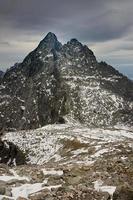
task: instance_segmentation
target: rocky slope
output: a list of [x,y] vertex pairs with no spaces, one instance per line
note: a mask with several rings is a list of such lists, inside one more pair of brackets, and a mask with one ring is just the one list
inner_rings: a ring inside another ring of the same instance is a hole
[[25,152],[27,163],[27,165],[14,166],[0,165],[0,199],[27,200],[75,200],[133,200],[133,170],[132,166],[133,160],[133,132],[122,127],[116,127],[112,129],[103,129],[99,128],[91,129],[81,124],[74,123],[61,124],[59,125],[55,124],[46,126],[35,130],[12,132],[8,132],[2,136],[2,142],[13,142],[18,145],[22,152]]
[[68,43],[63,45],[58,41],[56,36],[52,33],[48,33],[46,37],[41,41],[37,48],[26,57],[23,62],[19,64],[7,71],[2,79],[2,83],[0,85],[0,129],[5,130],[32,129],[40,127],[44,125],[56,123],[65,123],[64,116],[71,117],[71,118],[90,127],[95,127],[112,126],[118,124],[123,124],[132,126],[133,118],[133,82],[121,74],[112,67],[103,62],[98,63],[92,51],[86,46],[81,44],[78,40],[74,39],[70,40]]

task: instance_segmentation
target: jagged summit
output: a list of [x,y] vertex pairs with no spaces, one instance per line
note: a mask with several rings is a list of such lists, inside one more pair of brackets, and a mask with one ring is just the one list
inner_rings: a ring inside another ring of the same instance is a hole
[[113,126],[117,124],[125,124],[131,126],[133,121],[133,83],[127,78],[114,69],[113,67],[103,62],[98,63],[93,53],[86,45],[82,45],[77,39],[71,39],[70,41],[63,45],[59,42],[55,34],[50,32],[46,36],[40,43],[37,48],[30,53],[18,67],[12,68],[12,70],[7,71],[1,81],[0,88],[0,129],[31,129],[43,126],[47,124],[60,123],[65,123],[66,119],[70,119],[75,120],[90,127],[98,127]]
[[49,32],[41,42],[39,43],[38,48],[42,48],[41,49],[45,48],[54,49],[58,51],[61,47],[62,45],[58,40],[56,35],[54,33],[50,32]]
[[50,32],[45,36],[44,40],[46,40],[44,41],[51,40],[52,39],[57,40],[57,37],[54,33]]
[[74,45],[83,45],[75,38],[73,38],[69,41],[71,42],[67,42]]

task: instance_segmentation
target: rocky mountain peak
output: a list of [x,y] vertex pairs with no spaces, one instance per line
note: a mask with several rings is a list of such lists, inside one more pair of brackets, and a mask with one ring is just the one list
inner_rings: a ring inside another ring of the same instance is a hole
[[132,113],[133,105],[133,86],[132,82],[117,71],[111,66],[103,62],[98,63],[93,53],[86,45],[82,45],[77,39],[72,39],[62,46],[62,45],[58,40],[55,34],[50,32],[46,36],[40,43],[37,48],[30,53],[18,66],[9,71],[7,71],[2,79],[0,87],[0,128],[11,129],[31,129],[40,127],[47,124],[60,123],[64,123],[66,118],[70,118],[90,127],[99,127],[111,126],[122,123],[128,125],[132,125],[133,117]]
[[62,45],[58,40],[55,34],[51,32],[49,32],[43,40],[39,43],[38,48],[41,49],[49,48],[50,49],[54,49],[58,51],[59,51],[62,46]]
[[71,40],[67,42],[66,46],[73,51],[75,49],[78,53],[78,50],[81,51],[79,50],[83,50],[83,46],[82,43],[81,43],[75,38],[71,39]]
[[69,43],[74,45],[78,45],[82,46],[82,45],[76,38],[72,38]]
[[57,41],[57,37],[54,33],[50,32],[45,36],[44,41],[45,39],[45,41],[53,39]]

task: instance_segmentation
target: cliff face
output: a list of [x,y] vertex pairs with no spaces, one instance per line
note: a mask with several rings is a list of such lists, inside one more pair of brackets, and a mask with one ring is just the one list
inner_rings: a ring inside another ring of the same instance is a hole
[[4,75],[4,72],[0,70],[0,85],[2,80],[2,79]]
[[40,127],[47,124],[58,123],[64,123],[66,118],[71,118],[87,125],[95,127],[115,125],[120,123],[132,125],[133,117],[133,83],[126,77],[121,74],[112,67],[103,62],[98,63],[92,51],[88,47],[81,44],[78,40],[74,39],[70,40],[67,44],[63,45],[58,41],[56,36],[52,33],[48,33],[46,37],[41,41],[37,48],[28,55],[21,64],[19,64],[15,67],[7,71],[2,79],[0,86],[0,129],[30,129]]

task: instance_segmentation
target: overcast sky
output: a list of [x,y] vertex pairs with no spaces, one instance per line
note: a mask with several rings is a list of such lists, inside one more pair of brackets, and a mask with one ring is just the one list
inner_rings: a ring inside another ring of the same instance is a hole
[[55,33],[60,41],[64,43],[72,38],[76,38],[83,43],[87,44],[89,48],[93,50],[98,60],[104,60],[126,74],[133,78],[133,0],[0,0],[0,69],[4,70],[16,62],[21,62],[28,53],[36,47],[41,39],[50,31]]

